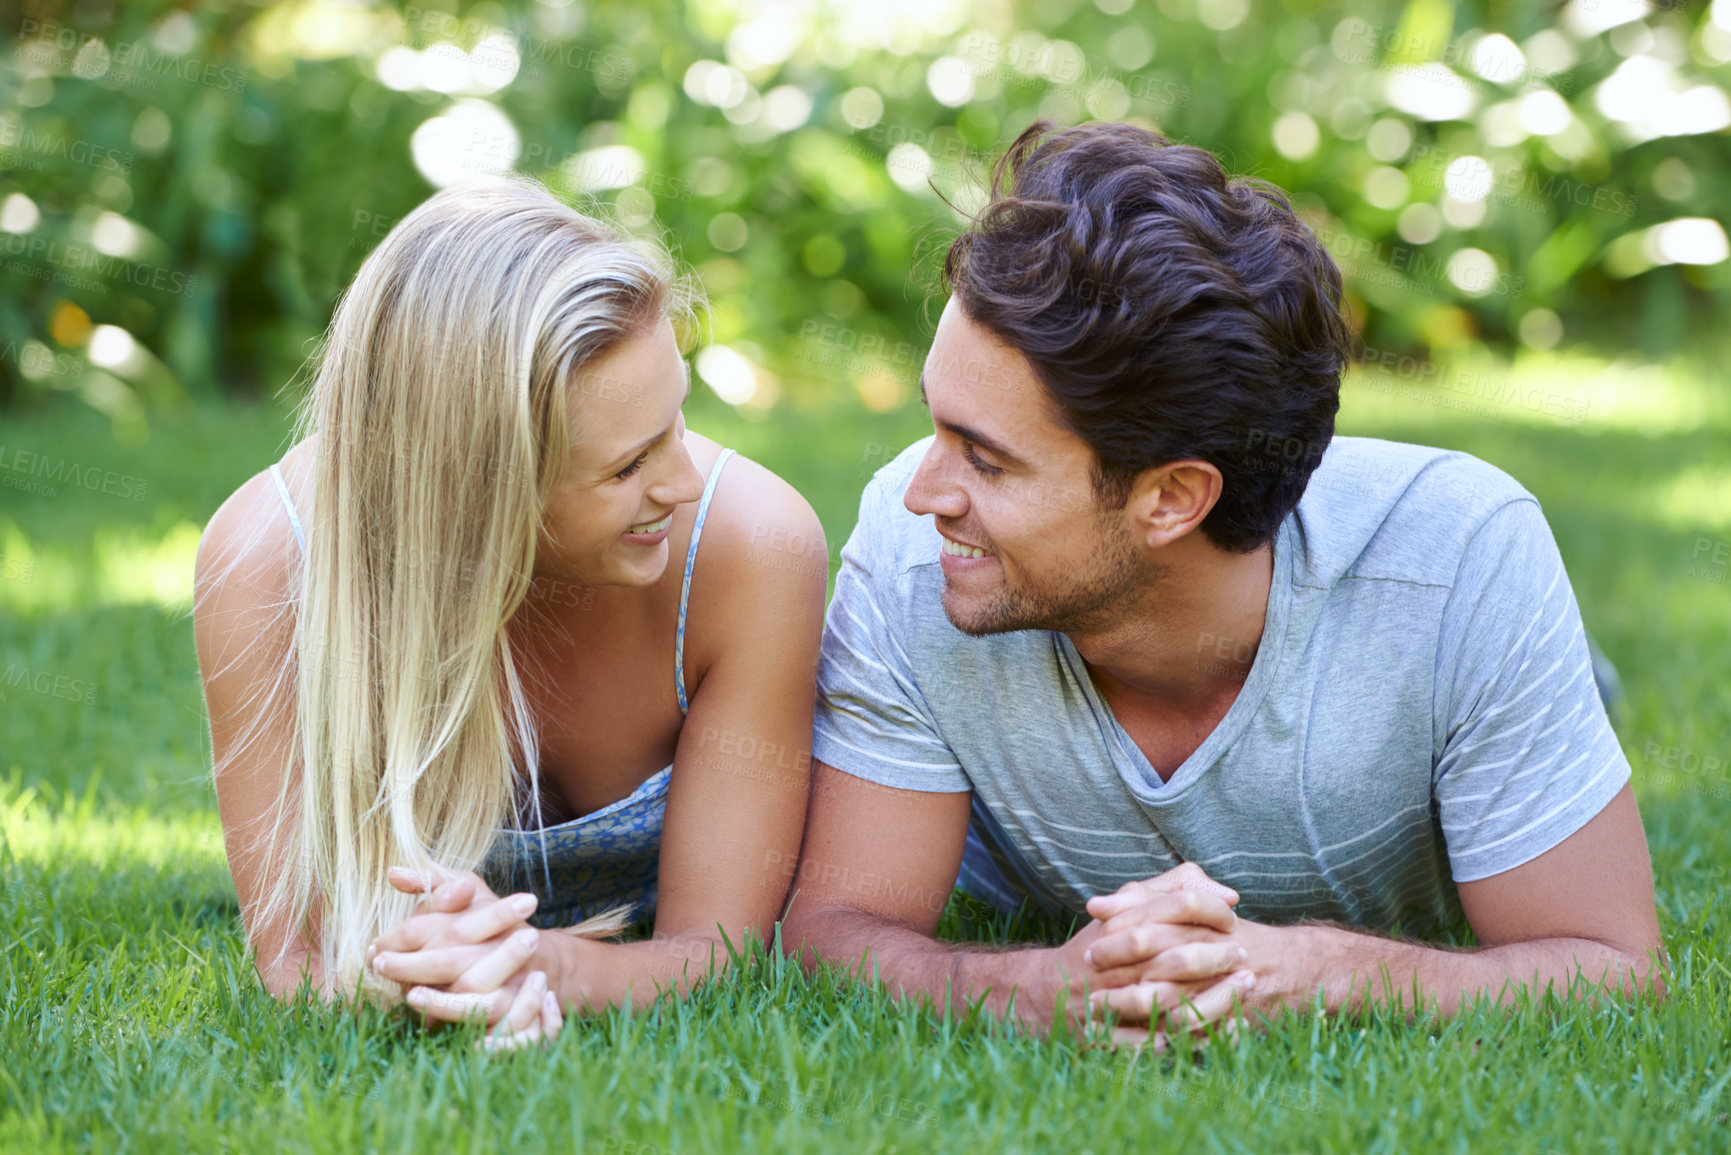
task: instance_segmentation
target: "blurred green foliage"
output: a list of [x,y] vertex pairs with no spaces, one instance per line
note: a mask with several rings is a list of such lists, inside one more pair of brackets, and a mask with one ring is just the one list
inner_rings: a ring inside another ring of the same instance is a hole
[[1129,119],[1218,152],[1229,167],[1284,186],[1341,264],[1365,342],[1378,348],[1448,351],[1475,341],[1550,347],[1563,340],[1660,356],[1714,325],[1731,301],[1731,264],[1724,261],[1731,0],[1654,8],[1645,0],[1575,0],[1568,6],[1417,0],[1328,7],[1301,0],[733,0],[389,5],[348,0],[181,3],[29,3],[7,19],[0,91],[0,404],[36,406],[55,393],[75,394],[128,429],[203,392],[271,392],[293,378],[348,280],[377,239],[440,183],[515,167],[666,241],[698,272],[710,298],[709,337],[726,349],[697,367],[746,416],[779,404],[819,415],[840,401],[889,413],[916,398],[934,259],[982,192],[991,159],[1031,120]]

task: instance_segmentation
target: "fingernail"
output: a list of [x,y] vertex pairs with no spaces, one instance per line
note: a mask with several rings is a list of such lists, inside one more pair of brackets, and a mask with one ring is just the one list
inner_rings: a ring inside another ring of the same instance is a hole
[[1092,947],[1085,949],[1084,956],[1084,962],[1089,965],[1092,965]]
[[409,1004],[418,1008],[426,1006],[430,1000],[430,993],[422,988],[415,988],[408,993],[406,1000]]
[[379,953],[369,960],[369,964],[376,973],[382,974],[388,958],[387,954]]
[[1238,958],[1242,961],[1247,960],[1248,954],[1247,950],[1240,945],[1237,949]]
[[538,934],[533,928],[517,932],[513,939],[516,946],[526,949],[534,947],[538,940]]
[[376,945],[369,945],[366,956],[366,964],[370,966],[377,953],[377,949]]
[[1249,971],[1240,971],[1235,973],[1232,979],[1235,985],[1248,989],[1253,988],[1256,984],[1256,977],[1254,973]]
[[511,901],[510,909],[520,917],[526,917],[534,912],[538,904],[536,896],[528,892],[514,897]]

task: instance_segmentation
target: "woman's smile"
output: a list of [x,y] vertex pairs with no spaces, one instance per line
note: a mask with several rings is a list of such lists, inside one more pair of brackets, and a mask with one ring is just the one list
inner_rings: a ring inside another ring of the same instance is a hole
[[619,535],[624,539],[635,544],[646,545],[655,545],[665,540],[672,518],[672,510],[655,521],[642,523],[630,527]]

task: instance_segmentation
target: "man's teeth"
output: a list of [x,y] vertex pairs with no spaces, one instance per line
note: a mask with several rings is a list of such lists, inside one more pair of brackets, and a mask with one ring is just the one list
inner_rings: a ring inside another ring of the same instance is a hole
[[959,544],[945,538],[942,543],[942,552],[951,556],[970,558],[979,558],[991,556],[987,551],[975,547]]
[[670,524],[672,514],[671,512],[658,521],[630,527],[626,532],[630,534],[645,535],[655,533],[667,528]]

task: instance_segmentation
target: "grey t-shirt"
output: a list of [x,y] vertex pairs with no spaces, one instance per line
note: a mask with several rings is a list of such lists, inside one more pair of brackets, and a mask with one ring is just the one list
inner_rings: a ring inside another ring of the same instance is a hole
[[[1308,917],[1423,932],[1459,917],[1455,883],[1497,875],[1543,854],[1599,813],[1630,777],[1629,767],[1597,694],[1581,619],[1554,540],[1534,498],[1503,472],[1466,454],[1371,439],[1336,437],[1277,537],[1264,636],[1235,703],[1200,747],[1164,783],[1112,714],[1066,635],[1032,630],[972,639],[953,628],[941,608],[940,538],[930,519],[907,512],[901,497],[930,439],[912,445],[868,484],[829,608],[820,664],[814,758],[891,788],[973,794],[973,822],[961,880],[1004,902],[1023,892],[1039,906],[1080,913],[1087,898],[1191,860],[1240,893],[1243,914],[1272,922]],[[1197,662],[1219,662],[1219,643],[1200,637]]]

